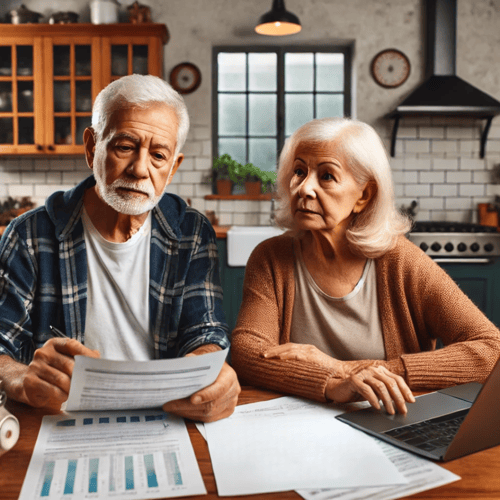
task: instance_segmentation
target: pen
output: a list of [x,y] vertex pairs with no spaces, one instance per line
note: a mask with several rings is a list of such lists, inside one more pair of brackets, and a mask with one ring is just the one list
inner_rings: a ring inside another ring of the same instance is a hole
[[51,325],[49,325],[49,327],[54,336],[62,338],[66,338],[67,336],[62,332],[58,329],[54,327]]

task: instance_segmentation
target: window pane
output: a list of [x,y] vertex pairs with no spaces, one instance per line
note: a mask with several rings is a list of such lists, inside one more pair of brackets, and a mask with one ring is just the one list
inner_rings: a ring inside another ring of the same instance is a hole
[[277,152],[277,141],[274,139],[249,139],[249,162],[253,164],[262,170],[273,171],[276,169]]
[[218,144],[219,156],[224,154],[228,154],[235,160],[243,164],[247,163],[246,158],[246,143],[245,139],[228,139],[220,138]]
[[18,144],[34,144],[34,119],[31,117],[20,117],[19,120],[19,139]]
[[316,98],[316,118],[335,117],[344,117],[344,96],[341,94],[318,94]]
[[344,54],[316,53],[316,91],[344,91]]
[[266,95],[258,94],[249,94],[249,135],[269,135],[276,136],[277,134],[276,121],[276,110],[277,98],[275,94]]
[[114,76],[122,76],[127,75],[128,69],[128,45],[112,45],[111,50],[111,74]]
[[0,82],[0,112],[12,112],[12,82]]
[[20,76],[29,76],[33,75],[33,46],[29,45],[25,46],[17,46],[17,74]]
[[145,75],[148,74],[148,45],[133,45],[133,73]]
[[8,76],[12,75],[12,63],[11,46],[0,46],[0,76]]
[[89,116],[87,117],[77,117],[76,120],[76,133],[75,137],[76,141],[76,144],[80,145],[83,144],[83,133],[85,129],[86,128],[91,126],[91,117]]
[[65,76],[70,75],[70,45],[55,45],[53,48],[53,69],[54,75],[59,76]]
[[19,81],[18,86],[18,112],[33,112],[33,81]]
[[219,94],[219,126],[219,135],[244,135],[246,132],[246,102],[245,95],[237,95]]
[[285,91],[313,91],[313,53],[285,53]]
[[90,112],[92,107],[91,88],[91,81],[76,81],[75,84],[76,99],[75,108],[77,112]]
[[78,76],[91,76],[91,45],[75,45],[75,74]]
[[54,84],[54,112],[69,112],[71,105],[71,96],[70,83],[66,82],[56,81]]
[[242,91],[246,90],[246,57],[245,53],[218,53],[218,91]]
[[71,131],[71,122],[70,118],[57,117],[54,119],[55,131],[55,144],[72,144]]
[[0,144],[13,144],[13,118],[0,118]]
[[299,95],[290,94],[285,96],[285,135],[288,136],[292,134],[300,126],[313,119],[313,97],[311,94]]
[[249,53],[249,91],[277,91],[277,53]]

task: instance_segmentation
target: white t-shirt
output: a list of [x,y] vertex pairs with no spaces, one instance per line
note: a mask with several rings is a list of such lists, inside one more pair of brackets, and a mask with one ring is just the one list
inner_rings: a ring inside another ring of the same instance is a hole
[[102,237],[84,209],[82,218],[87,252],[88,278],[87,305],[85,335],[85,345],[90,348],[99,350],[101,358],[117,360],[149,360],[154,358],[154,343],[149,331],[149,287],[150,265],[151,212],[137,233],[124,243],[111,242]]
[[294,246],[295,256],[295,297],[290,337],[290,342],[314,345],[323,352],[339,360],[385,359],[385,349],[378,305],[375,263],[371,259],[367,260],[362,276],[352,291],[344,297],[338,298],[329,296],[320,289],[308,271],[301,252],[300,243],[297,239]]

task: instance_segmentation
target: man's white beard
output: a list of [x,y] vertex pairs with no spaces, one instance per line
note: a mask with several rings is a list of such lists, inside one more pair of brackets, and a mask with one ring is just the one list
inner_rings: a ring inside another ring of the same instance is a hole
[[[93,170],[99,195],[106,203],[119,213],[130,215],[139,215],[151,211],[159,202],[163,194],[157,196],[151,181],[133,182],[128,182],[123,179],[118,179],[109,185],[106,184],[105,167],[105,162],[100,160],[96,147],[96,153],[94,159],[94,166]],[[147,195],[147,199],[138,194],[134,194],[117,190],[121,187],[137,190]]]

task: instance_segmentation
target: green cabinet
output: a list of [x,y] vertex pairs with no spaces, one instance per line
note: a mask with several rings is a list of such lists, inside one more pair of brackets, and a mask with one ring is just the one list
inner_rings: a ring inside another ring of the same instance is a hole
[[[441,264],[442,268],[453,278],[458,285],[484,313],[493,323],[500,327],[500,260],[487,264]],[[227,262],[227,248],[225,239],[217,239],[217,245],[219,254],[221,281],[224,292],[224,301],[223,305],[230,331],[235,327],[238,313],[242,300],[244,273],[245,267],[228,267]]]

